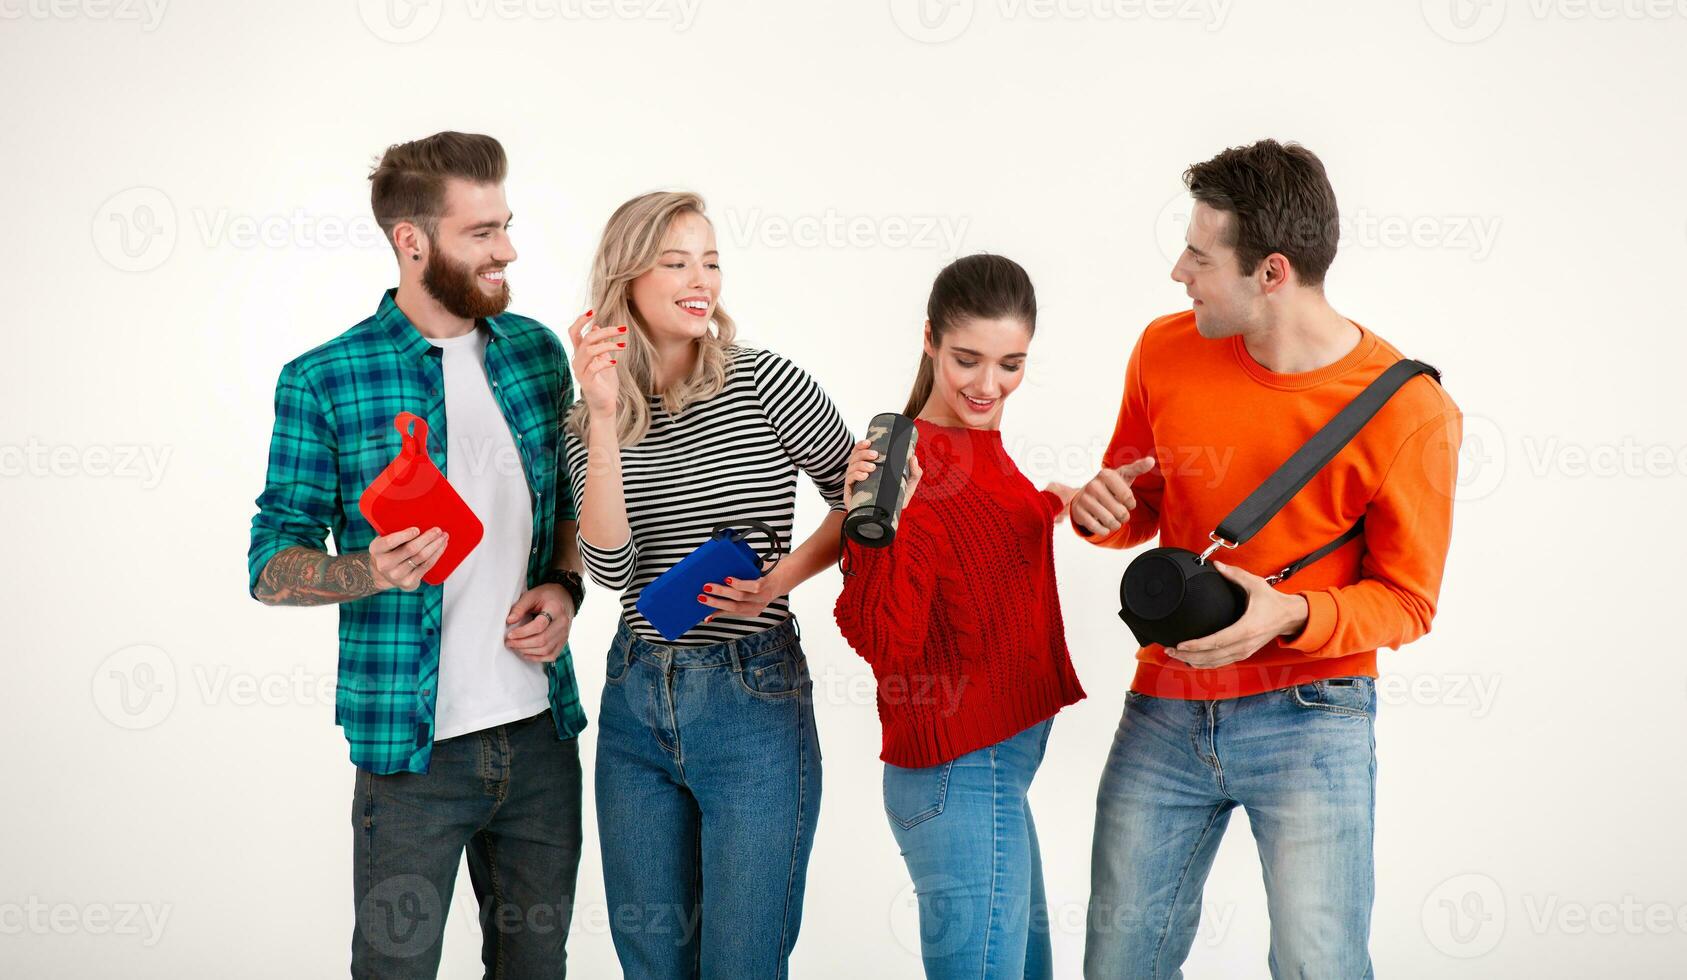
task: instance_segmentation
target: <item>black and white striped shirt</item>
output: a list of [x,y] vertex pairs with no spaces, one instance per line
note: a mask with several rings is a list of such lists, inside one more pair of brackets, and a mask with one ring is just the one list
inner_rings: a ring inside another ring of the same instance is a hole
[[[605,588],[622,590],[623,618],[636,635],[657,643],[669,643],[634,607],[642,589],[708,539],[715,526],[728,521],[761,520],[777,530],[791,549],[798,466],[805,471],[833,510],[843,510],[843,484],[854,439],[829,397],[807,373],[783,356],[767,351],[735,346],[728,349],[728,381],[715,397],[689,406],[677,416],[666,413],[659,397],[650,397],[652,422],[642,441],[619,451],[631,538],[620,549],[602,549],[579,537],[581,555],[593,579]],[[756,618],[722,615],[691,630],[672,645],[701,646],[760,632],[790,619],[788,599],[780,596]],[[576,507],[584,506],[588,453],[584,442],[568,432],[565,443]],[[760,551],[766,548],[761,535],[751,533],[749,542]]]

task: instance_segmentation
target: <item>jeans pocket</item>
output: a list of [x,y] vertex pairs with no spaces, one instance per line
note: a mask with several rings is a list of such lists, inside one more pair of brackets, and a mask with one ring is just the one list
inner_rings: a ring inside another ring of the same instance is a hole
[[625,678],[630,669],[631,657],[631,650],[618,642],[611,645],[606,665],[605,678],[606,684],[619,685]]
[[903,830],[908,830],[942,813],[945,805],[949,779],[954,763],[950,761],[936,766],[915,768],[906,768],[886,763],[883,781],[884,806],[888,817]]
[[752,697],[767,700],[783,700],[798,695],[807,676],[800,652],[792,645],[757,655],[743,661],[737,675],[741,688]]
[[1289,689],[1291,701],[1300,708],[1359,717],[1368,717],[1373,713],[1375,695],[1374,680],[1368,677],[1354,676],[1331,678],[1300,685]]

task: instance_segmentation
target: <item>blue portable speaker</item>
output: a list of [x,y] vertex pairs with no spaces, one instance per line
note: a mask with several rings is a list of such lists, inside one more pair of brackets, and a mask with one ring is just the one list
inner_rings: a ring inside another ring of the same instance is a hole
[[[643,589],[635,605],[638,611],[670,642],[675,641],[716,610],[696,599],[705,584],[722,583],[728,577],[746,580],[761,579],[763,562],[776,559],[784,554],[784,543],[776,531],[763,522],[747,520],[723,523],[715,527],[709,539]],[[762,532],[768,539],[771,549],[766,555],[759,554],[748,545],[737,527],[746,527]]]

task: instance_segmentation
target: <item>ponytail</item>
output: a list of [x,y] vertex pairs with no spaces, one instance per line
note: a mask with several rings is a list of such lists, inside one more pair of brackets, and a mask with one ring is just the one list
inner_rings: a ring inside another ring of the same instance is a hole
[[908,402],[903,414],[911,419],[915,417],[922,411],[932,392],[934,384],[934,370],[932,358],[922,353],[916,377]]

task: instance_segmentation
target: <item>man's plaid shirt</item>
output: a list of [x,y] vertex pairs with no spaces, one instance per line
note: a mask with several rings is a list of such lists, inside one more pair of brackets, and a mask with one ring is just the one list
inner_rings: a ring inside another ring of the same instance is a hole
[[[440,351],[413,327],[388,290],[374,316],[283,366],[278,380],[266,483],[251,527],[248,588],[254,590],[264,567],[278,551],[295,545],[322,550],[331,532],[338,554],[367,550],[376,533],[357,509],[362,492],[399,452],[401,440],[393,419],[405,410],[425,418],[429,427],[428,455],[445,472],[447,427]],[[371,772],[427,771],[431,755],[439,663],[443,587],[423,583],[413,593],[393,589],[340,605],[339,655],[335,718],[349,740],[352,763]],[[484,363],[494,396],[510,426],[522,458],[533,504],[532,546],[526,577],[531,589],[551,567],[556,521],[577,518],[561,448],[561,423],[573,396],[567,362],[558,336],[537,321],[507,313],[485,320],[490,332]],[[586,725],[568,648],[546,667],[558,738],[576,736]]]

